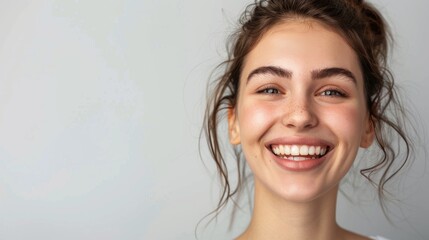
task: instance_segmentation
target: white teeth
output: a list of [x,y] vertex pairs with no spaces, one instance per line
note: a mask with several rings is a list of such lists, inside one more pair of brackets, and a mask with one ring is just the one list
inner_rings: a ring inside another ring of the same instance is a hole
[[290,155],[291,154],[291,150],[290,146],[286,146],[288,145],[284,146],[284,148],[285,152],[284,150],[285,155]]
[[272,150],[275,155],[284,156],[289,156],[293,158],[297,156],[312,156],[314,157],[326,155],[328,147],[315,146],[301,145],[277,145],[272,147]]
[[290,160],[299,161],[306,160],[309,158],[303,157],[299,157],[295,156]]
[[279,149],[280,154],[284,154],[284,147],[285,146],[281,145],[280,144]]
[[304,145],[300,147],[300,155],[308,155],[308,146]]
[[274,149],[273,147],[273,151],[276,155],[280,155],[280,152],[279,147],[275,147]]
[[314,155],[315,153],[315,147],[314,146],[310,146],[309,148],[308,155]]
[[291,148],[291,155],[296,156],[300,155],[300,150],[298,146],[297,145],[293,145]]

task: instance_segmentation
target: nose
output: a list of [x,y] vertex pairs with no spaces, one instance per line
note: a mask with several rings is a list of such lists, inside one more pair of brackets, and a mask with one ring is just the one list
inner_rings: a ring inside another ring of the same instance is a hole
[[318,120],[317,115],[313,109],[313,105],[309,99],[305,98],[301,98],[299,99],[295,99],[288,102],[285,106],[286,110],[282,118],[282,124],[288,128],[292,128],[297,130],[301,130],[310,129],[318,125]]

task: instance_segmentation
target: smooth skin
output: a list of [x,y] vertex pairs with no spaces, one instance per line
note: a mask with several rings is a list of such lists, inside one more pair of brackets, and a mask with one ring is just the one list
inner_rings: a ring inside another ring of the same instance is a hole
[[[261,39],[252,51],[247,55],[241,75],[237,104],[228,114],[230,142],[235,145],[241,145],[248,164],[254,175],[255,200],[252,218],[248,227],[238,240],[302,240],[307,239],[330,240],[369,239],[341,228],[336,222],[336,202],[339,183],[353,164],[359,147],[367,148],[372,144],[374,137],[374,130],[369,117],[365,98],[363,78],[357,55],[340,34],[331,28],[315,20],[303,19],[286,20],[271,28]],[[320,164],[307,166],[295,165],[290,169],[282,166],[282,160],[276,157],[270,149],[271,144],[322,145],[329,145],[330,149]]]

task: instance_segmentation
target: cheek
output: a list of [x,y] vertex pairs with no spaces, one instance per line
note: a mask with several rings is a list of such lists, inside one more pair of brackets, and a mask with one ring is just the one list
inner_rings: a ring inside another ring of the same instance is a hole
[[350,104],[339,107],[337,106],[332,106],[328,109],[325,109],[324,114],[325,123],[330,125],[334,132],[343,136],[347,136],[350,138],[354,138],[359,142],[363,131],[364,122],[365,116],[365,108],[359,104],[355,103],[356,104]]
[[[262,133],[268,129],[268,128],[276,118],[275,114],[277,113],[275,106],[265,103],[248,102],[244,104],[239,110],[239,123],[241,131],[241,135],[248,137],[255,135],[261,136]],[[241,140],[245,140],[245,138]]]

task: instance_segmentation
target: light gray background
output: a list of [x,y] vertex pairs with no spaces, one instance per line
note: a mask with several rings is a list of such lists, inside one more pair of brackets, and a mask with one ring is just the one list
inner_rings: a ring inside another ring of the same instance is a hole
[[[198,142],[205,96],[205,88],[211,69],[225,57],[224,46],[225,38],[232,29],[240,12],[249,1],[187,0],[154,1],[122,0],[85,1],[73,0],[22,0],[2,1],[0,5],[0,239],[190,239],[194,239],[194,230],[198,221],[214,207],[218,196],[213,166],[209,159],[205,159],[206,169],[198,154]],[[393,26],[396,43],[393,65],[394,73],[411,101],[415,111],[419,112],[423,126],[429,119],[428,102],[429,76],[427,64],[429,53],[428,2],[423,0],[405,1],[374,0]],[[378,234],[393,239],[429,239],[428,217],[429,213],[429,177],[420,147],[417,152],[418,158],[399,186],[401,206],[392,208],[394,226],[389,225],[371,196],[358,205],[341,198],[338,216],[343,225],[365,234]],[[198,232],[201,239],[227,239],[241,231],[247,220],[244,212],[230,235],[224,235],[227,225],[225,216],[220,216],[216,226],[211,225],[204,231],[200,227]],[[356,190],[353,199],[363,191]],[[203,156],[207,157],[207,153],[203,148]]]

